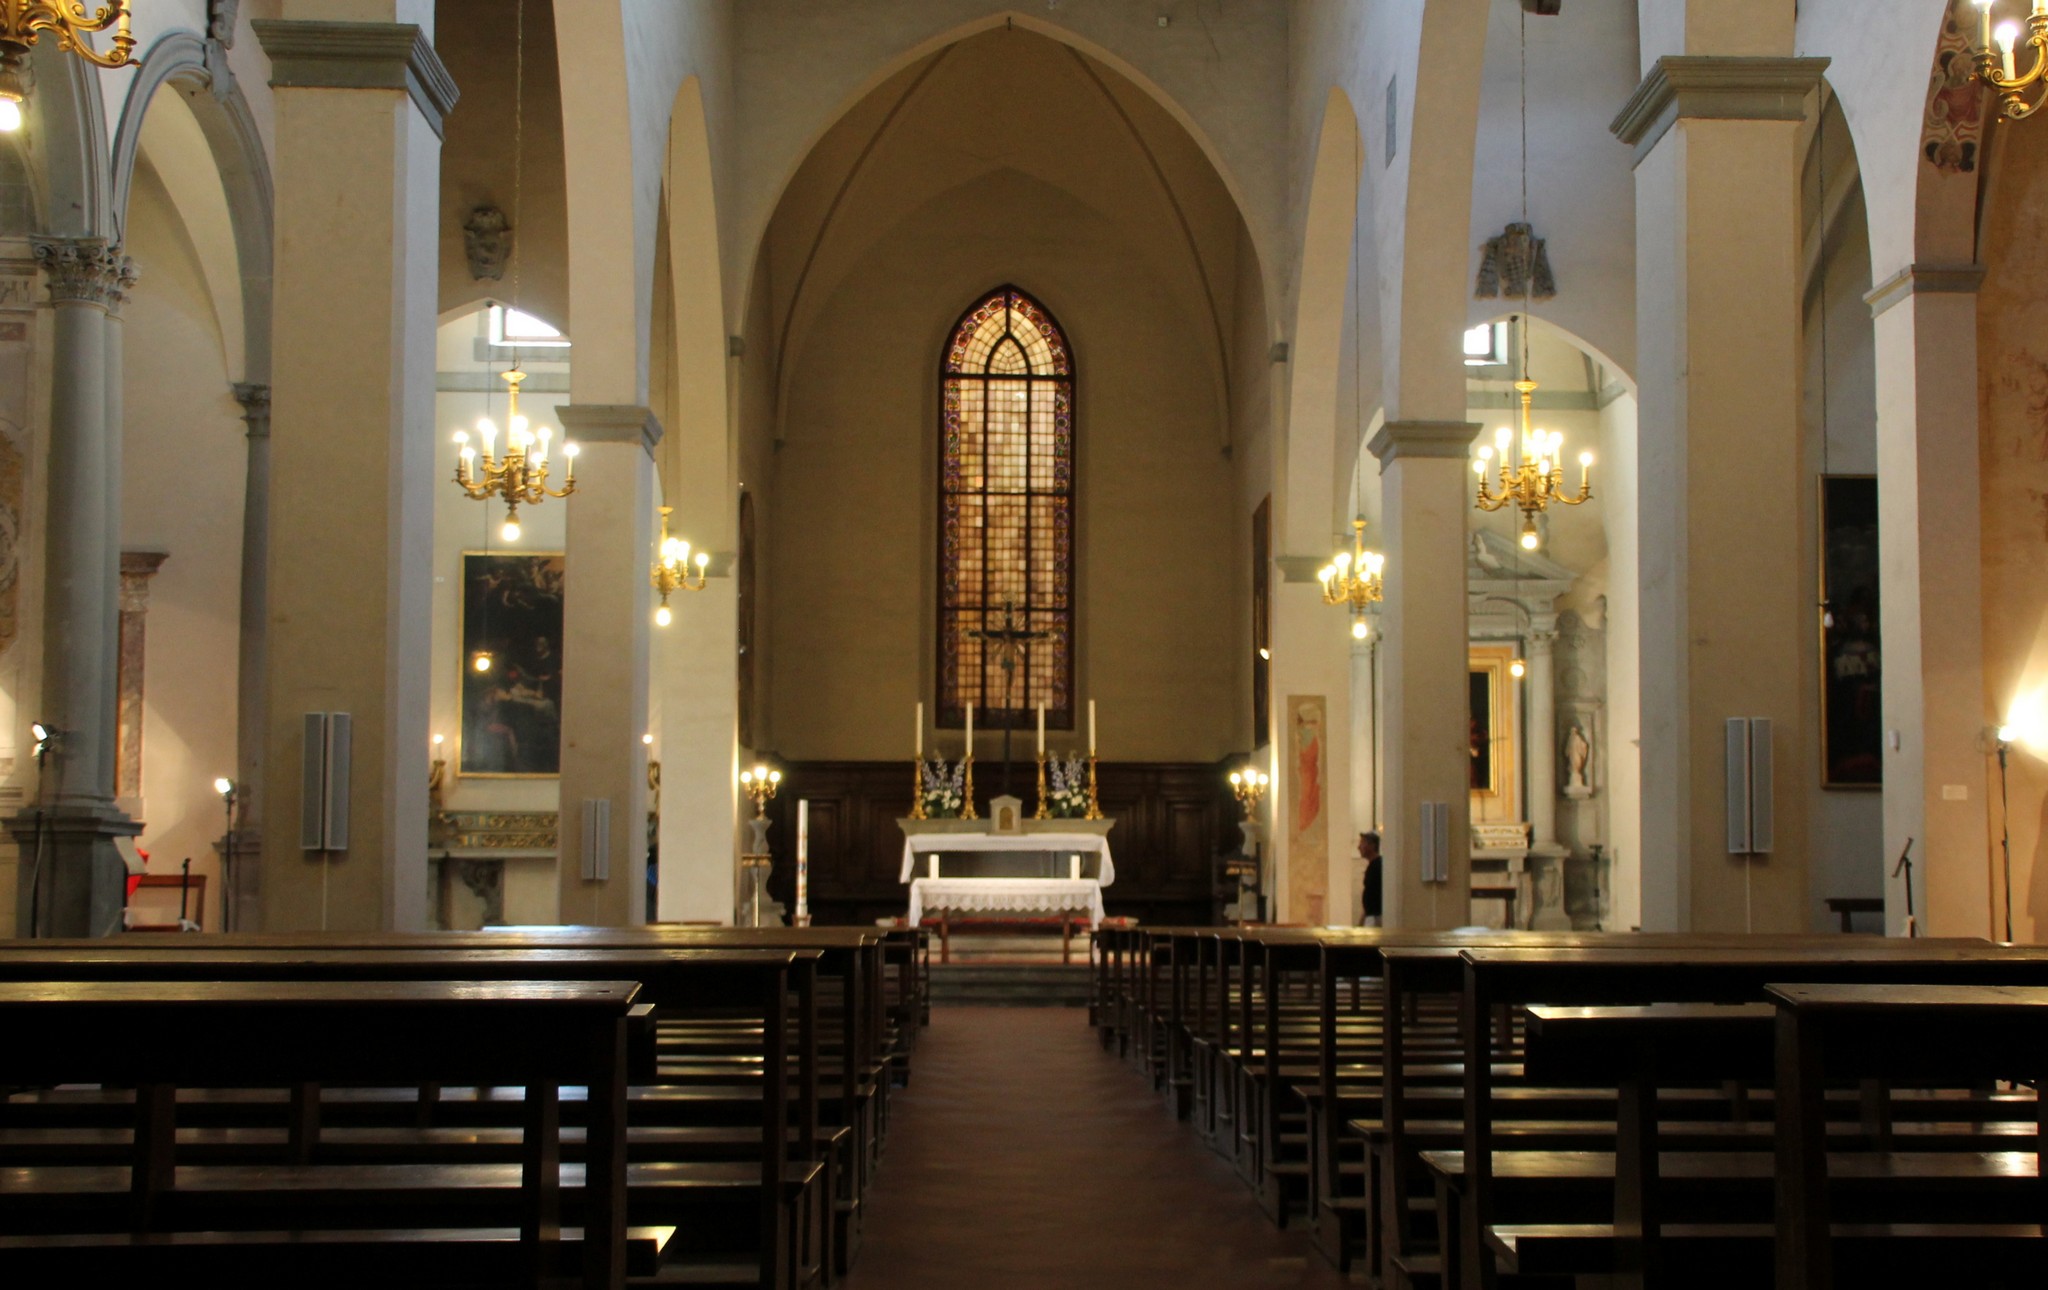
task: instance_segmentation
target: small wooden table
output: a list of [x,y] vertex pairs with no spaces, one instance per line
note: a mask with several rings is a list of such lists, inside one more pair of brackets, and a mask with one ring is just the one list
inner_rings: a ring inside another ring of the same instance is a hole
[[1876,913],[1882,915],[1886,905],[1882,898],[1828,897],[1825,902],[1830,911],[1839,917],[1841,932],[1848,933],[1852,931],[1852,915],[1859,913]]

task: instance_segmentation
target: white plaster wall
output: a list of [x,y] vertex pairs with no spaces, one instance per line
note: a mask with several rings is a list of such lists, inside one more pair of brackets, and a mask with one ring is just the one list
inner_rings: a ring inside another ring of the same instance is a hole
[[170,554],[151,584],[147,618],[140,848],[150,853],[149,872],[176,874],[183,858],[209,880],[204,926],[219,928],[219,874],[213,847],[226,822],[213,779],[235,773],[242,484],[247,448],[214,299],[209,292],[204,260],[148,156],[139,161],[129,209],[127,247],[142,275],[124,312],[125,351],[122,540],[124,548],[157,548]]
[[1606,620],[1607,699],[1605,737],[1610,900],[1609,931],[1638,928],[1642,921],[1641,849],[1641,704],[1638,476],[1638,405],[1634,394],[1621,394],[1600,411],[1601,459],[1606,463],[1604,513],[1608,550]]
[[[1573,0],[1558,16],[1527,16],[1528,214],[1538,236],[1543,237],[1560,289],[1556,299],[1534,303],[1535,314],[1576,334],[1588,347],[1628,373],[1634,368],[1634,191],[1631,150],[1610,135],[1607,127],[1638,81],[1635,0]],[[1491,0],[1476,150],[1472,213],[1472,269],[1476,279],[1485,240],[1497,235],[1522,212],[1522,95],[1519,38],[1525,22],[1520,0]],[[1475,324],[1520,301],[1473,300],[1469,320]]]

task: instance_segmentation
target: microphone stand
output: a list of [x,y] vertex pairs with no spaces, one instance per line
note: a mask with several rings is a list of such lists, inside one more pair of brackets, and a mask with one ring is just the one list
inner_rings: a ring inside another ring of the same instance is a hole
[[1905,886],[1906,916],[1906,930],[1908,938],[1917,938],[1917,923],[1914,911],[1912,888],[1912,862],[1909,854],[1915,839],[1908,837],[1892,875],[1896,878],[1903,875]]
[[2004,942],[2009,944],[2013,943],[2011,883],[2011,864],[2007,770],[2009,742],[2001,737],[1997,745],[2001,807],[2001,844],[2003,857],[2004,913]]
[[48,793],[46,760],[56,744],[60,732],[47,727],[49,734],[38,741],[34,756],[38,770],[38,785],[33,856],[29,889],[29,939],[36,939],[40,933],[40,882],[45,861],[48,840],[47,817],[47,801]]

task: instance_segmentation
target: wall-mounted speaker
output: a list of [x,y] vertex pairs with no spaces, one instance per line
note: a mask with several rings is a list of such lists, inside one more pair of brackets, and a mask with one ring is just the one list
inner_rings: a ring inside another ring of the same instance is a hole
[[609,799],[596,798],[582,800],[581,823],[581,877],[587,881],[607,881],[609,877],[610,827],[611,803]]

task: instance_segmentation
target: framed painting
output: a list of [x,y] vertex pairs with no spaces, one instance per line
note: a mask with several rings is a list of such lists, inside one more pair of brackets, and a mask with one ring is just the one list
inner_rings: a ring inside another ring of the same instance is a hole
[[1253,749],[1264,748],[1270,744],[1270,660],[1271,501],[1268,497],[1261,500],[1253,515],[1251,538],[1252,558],[1251,633],[1253,648],[1251,663],[1252,687]]
[[1516,685],[1509,669],[1517,651],[1511,646],[1473,643],[1468,654],[1468,712],[1469,790],[1474,798],[1493,799],[1485,806],[1475,803],[1475,818],[1495,818],[1503,809],[1511,818],[1519,808],[1519,774],[1516,751],[1519,745]]
[[558,776],[560,769],[564,556],[560,553],[463,553],[460,680],[461,708],[458,773],[467,777],[532,778]]
[[1821,640],[1822,786],[1828,789],[1869,790],[1882,788],[1883,733],[1879,609],[1879,559],[1876,479],[1867,475],[1824,475],[1819,479]]

